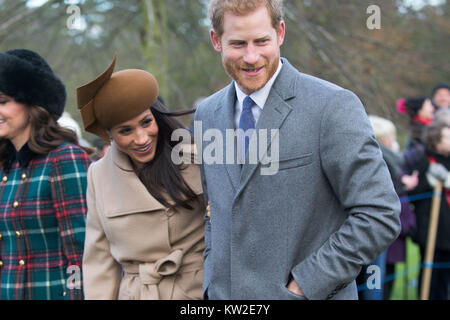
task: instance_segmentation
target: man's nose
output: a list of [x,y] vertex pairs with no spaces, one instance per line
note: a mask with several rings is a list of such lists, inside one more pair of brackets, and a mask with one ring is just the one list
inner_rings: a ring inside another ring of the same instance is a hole
[[254,44],[248,44],[247,49],[246,47],[246,52],[244,56],[244,61],[245,63],[253,65],[257,63],[259,59],[260,56],[258,51]]

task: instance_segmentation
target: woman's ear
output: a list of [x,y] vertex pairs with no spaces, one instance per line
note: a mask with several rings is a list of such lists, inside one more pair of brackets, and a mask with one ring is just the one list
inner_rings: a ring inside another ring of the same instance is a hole
[[106,131],[108,135],[108,137],[110,140],[111,142],[113,140],[111,131],[112,130],[108,129]]

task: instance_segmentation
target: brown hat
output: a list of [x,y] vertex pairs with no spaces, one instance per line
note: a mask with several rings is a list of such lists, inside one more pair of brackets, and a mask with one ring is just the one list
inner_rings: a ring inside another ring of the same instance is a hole
[[113,73],[117,57],[116,53],[112,62],[105,72],[91,82],[81,87],[77,88],[77,97],[78,107],[80,110],[85,130],[98,136],[109,143],[109,137],[106,131],[121,123],[129,120],[139,115],[151,106],[156,100],[158,96],[158,83],[152,74],[143,70],[133,69],[124,70]]

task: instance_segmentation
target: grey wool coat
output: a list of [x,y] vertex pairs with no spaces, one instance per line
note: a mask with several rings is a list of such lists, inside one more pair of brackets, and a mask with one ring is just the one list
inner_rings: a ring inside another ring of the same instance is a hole
[[[201,167],[204,195],[210,202],[210,220],[206,215],[203,290],[209,299],[357,299],[357,288],[354,280],[364,264],[369,264],[396,239],[400,231],[400,203],[362,103],[353,93],[323,80],[298,72],[286,59],[282,58],[283,66],[273,86],[255,129],[279,129],[279,153],[278,172],[272,175],[261,175],[261,163],[240,165],[204,162]],[[227,129],[234,129],[234,108],[236,97],[234,82],[225,88],[204,100],[196,112],[195,121],[201,121],[203,133],[209,129],[218,129],[225,138]],[[291,293],[286,287],[291,276],[305,293],[303,297]],[[198,153],[202,152],[203,145],[196,139]]]

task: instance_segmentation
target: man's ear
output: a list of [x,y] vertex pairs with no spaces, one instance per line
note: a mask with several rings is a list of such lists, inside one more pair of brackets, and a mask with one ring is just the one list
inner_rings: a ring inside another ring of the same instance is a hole
[[277,33],[278,45],[281,46],[283,44],[285,36],[285,24],[284,20],[282,20],[279,25],[277,29]]
[[219,38],[218,34],[215,29],[212,28],[210,31],[211,42],[212,42],[214,49],[218,52],[222,52],[222,48],[220,36]]

